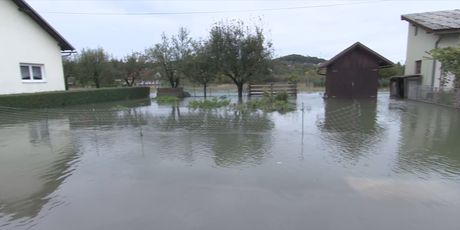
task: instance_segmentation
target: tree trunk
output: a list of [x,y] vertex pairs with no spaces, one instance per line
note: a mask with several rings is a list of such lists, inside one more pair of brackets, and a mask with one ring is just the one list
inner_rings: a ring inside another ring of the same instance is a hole
[[97,76],[95,76],[94,81],[96,88],[100,88],[99,77]]
[[241,100],[242,100],[243,94],[243,85],[245,84],[241,83],[237,83],[238,93],[238,99]]
[[208,97],[207,96],[207,84],[205,83],[203,84],[203,88],[204,92],[203,90],[204,94],[204,98]]
[[128,87],[131,86],[129,80],[127,79],[125,79],[125,81]]
[[70,76],[68,75],[66,75],[64,79],[65,81],[65,89],[66,91],[69,90],[68,79]]

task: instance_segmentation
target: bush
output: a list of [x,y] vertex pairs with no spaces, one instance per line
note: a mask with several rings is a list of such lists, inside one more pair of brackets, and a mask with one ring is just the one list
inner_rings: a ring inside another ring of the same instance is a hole
[[275,97],[275,101],[286,101],[287,103],[288,99],[288,95],[289,96],[287,92],[285,91],[277,93]]
[[4,95],[0,95],[0,106],[23,108],[48,108],[65,106],[96,103],[105,102],[127,100],[149,98],[150,92],[150,87],[130,87],[128,88],[110,88],[90,89],[70,91],[58,91],[22,94]]
[[212,100],[194,101],[190,101],[188,106],[192,109],[212,109],[224,107],[229,105],[230,104],[230,100],[224,99],[220,100],[222,99],[213,98]]
[[265,112],[272,112],[276,111],[282,113],[289,112],[295,110],[295,106],[288,102],[288,95],[285,91],[284,93],[279,93],[275,96],[269,93],[265,93],[261,99],[247,101],[246,103],[242,104],[235,105],[235,110],[243,111],[246,110],[261,110]]

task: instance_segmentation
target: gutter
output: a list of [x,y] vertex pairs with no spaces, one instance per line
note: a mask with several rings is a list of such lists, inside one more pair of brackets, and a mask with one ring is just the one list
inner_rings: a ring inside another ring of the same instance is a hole
[[[436,70],[436,64],[437,62],[434,58],[433,61],[432,70],[431,87],[434,87],[435,76]],[[438,35],[439,37],[435,43],[435,45],[434,49],[437,49],[439,46],[439,44],[442,39],[442,35]]]

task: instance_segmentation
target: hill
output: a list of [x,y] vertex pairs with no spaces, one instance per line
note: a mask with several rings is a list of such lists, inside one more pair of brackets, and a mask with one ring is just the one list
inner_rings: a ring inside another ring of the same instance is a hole
[[310,86],[324,86],[324,77],[317,74],[316,70],[317,70],[316,66],[320,63],[327,61],[321,58],[301,55],[297,54],[293,54],[273,59],[273,65],[274,81],[287,82],[296,82]]
[[326,61],[325,59],[316,57],[306,56],[301,55],[297,54],[290,54],[292,55],[288,55],[284,56],[274,59],[275,62],[283,62],[291,64],[295,64],[304,65],[313,66]]

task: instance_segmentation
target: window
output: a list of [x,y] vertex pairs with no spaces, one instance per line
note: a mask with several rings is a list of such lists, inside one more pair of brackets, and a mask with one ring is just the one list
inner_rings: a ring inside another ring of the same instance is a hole
[[421,72],[422,62],[421,60],[417,60],[416,62],[415,60],[415,74],[420,74]]
[[44,79],[44,73],[43,68],[45,66],[38,64],[20,64],[20,67],[21,77],[23,81],[43,81]]

